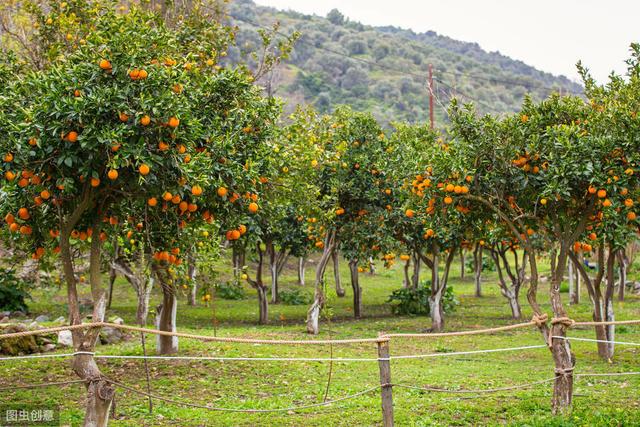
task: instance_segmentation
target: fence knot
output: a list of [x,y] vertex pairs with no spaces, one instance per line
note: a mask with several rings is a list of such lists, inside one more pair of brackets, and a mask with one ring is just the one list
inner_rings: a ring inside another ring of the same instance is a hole
[[572,374],[574,370],[574,366],[572,366],[568,368],[555,368],[554,372],[555,372],[556,375],[560,375],[564,377],[567,377]]
[[541,313],[543,314],[534,314],[531,320],[532,324],[533,323],[539,328],[543,327],[546,323],[548,319],[548,315],[545,313]]
[[574,320],[568,317],[555,317],[551,319],[551,325],[560,324],[568,328],[572,326],[575,322]]

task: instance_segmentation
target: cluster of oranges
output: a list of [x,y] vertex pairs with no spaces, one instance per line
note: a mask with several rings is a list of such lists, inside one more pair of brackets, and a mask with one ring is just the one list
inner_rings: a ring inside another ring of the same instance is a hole
[[182,264],[182,259],[178,256],[180,252],[179,248],[175,247],[169,251],[158,251],[153,254],[152,257],[155,261],[159,262],[163,262],[168,264],[172,264],[178,266]]
[[226,239],[229,241],[233,241],[238,240],[241,236],[245,234],[247,230],[247,228],[245,225],[241,224],[236,229],[228,230],[225,235]]
[[520,168],[525,172],[530,172],[534,174],[538,174],[541,170],[546,170],[548,166],[548,162],[544,162],[538,165],[540,158],[538,154],[531,155],[527,151],[512,161],[512,165],[516,167]]

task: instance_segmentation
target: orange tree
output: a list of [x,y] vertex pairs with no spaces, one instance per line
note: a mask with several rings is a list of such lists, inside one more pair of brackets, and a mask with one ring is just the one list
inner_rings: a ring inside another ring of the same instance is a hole
[[[431,292],[429,303],[433,330],[438,331],[444,329],[444,295],[446,291],[452,262],[456,254],[472,237],[473,225],[478,215],[466,200],[454,197],[468,194],[472,176],[467,173],[466,165],[456,153],[458,147],[440,141],[431,146],[423,165],[424,169],[412,182],[412,197],[407,201],[405,215],[413,220],[415,225],[422,228],[423,250],[419,253],[422,260],[431,270]],[[441,257],[444,257],[444,269],[440,270]]]
[[[83,237],[90,242],[89,273],[94,305],[93,321],[104,320],[106,296],[101,284],[100,263],[102,241],[106,238],[107,229],[103,220],[112,210],[118,212],[124,199],[137,198],[148,204],[153,197],[160,206],[160,199],[170,193],[184,199],[195,197],[194,189],[201,184],[203,190],[222,181],[234,186],[255,168],[244,154],[254,152],[246,146],[261,142],[271,120],[261,120],[274,112],[269,103],[262,103],[264,110],[256,111],[248,100],[234,96],[243,93],[252,101],[260,96],[245,72],[219,70],[215,65],[215,56],[229,39],[218,24],[192,16],[173,29],[167,28],[158,16],[132,8],[129,13],[118,14],[110,7],[103,7],[94,16],[93,29],[71,53],[58,59],[41,71],[12,74],[10,82],[3,90],[0,148],[3,154],[2,216],[23,245],[31,248],[36,259],[50,251],[58,251],[67,286],[70,323],[79,324],[81,320],[71,246]],[[73,366],[76,373],[88,382],[87,423],[105,424],[114,389],[100,377],[100,372],[91,355],[84,353],[75,356]],[[73,331],[74,346],[77,351],[92,352],[98,335],[98,329]],[[202,205],[212,204],[212,209],[228,204],[233,193],[216,200],[213,191],[204,191]],[[237,231],[240,219],[231,217],[225,226]],[[155,243],[154,250],[164,252],[172,242]],[[232,154],[229,166],[225,168],[227,151]],[[220,169],[211,168],[216,161]],[[198,217],[205,219],[205,210]]]
[[[582,131],[600,156],[598,167],[592,176],[584,197],[594,201],[595,206],[583,233],[573,246],[569,253],[584,281],[593,305],[593,320],[598,321],[614,321],[613,305],[614,289],[616,285],[615,268],[616,261],[621,263],[620,287],[624,287],[626,266],[621,256],[627,244],[634,241],[638,226],[636,211],[640,193],[637,170],[640,159],[638,155],[638,138],[640,127],[637,112],[640,106],[638,91],[640,84],[640,45],[634,44],[626,78],[618,76],[612,76],[608,85],[599,87],[584,68],[580,67],[591,107],[588,121],[584,121]],[[613,358],[615,325],[597,325],[595,329],[599,355],[605,359]],[[579,252],[590,252],[592,247],[596,254],[598,269],[596,276],[591,278],[580,261]]]
[[[400,254],[401,261],[405,261],[405,284],[414,288],[419,287],[420,270],[423,254],[428,241],[424,237],[424,227],[422,223],[414,219],[414,210],[407,207],[411,204],[412,198],[423,197],[425,192],[431,184],[430,180],[424,177],[425,167],[438,140],[438,134],[426,125],[412,125],[400,123],[394,125],[394,132],[390,135],[387,150],[387,187],[383,189],[381,196],[386,204],[385,226],[386,230],[399,244],[398,250],[404,253]],[[408,270],[413,263],[413,270],[410,278]]]
[[377,242],[378,236],[373,236],[373,228],[376,224],[381,225],[384,202],[380,195],[385,180],[384,161],[386,142],[381,129],[373,117],[368,114],[354,112],[344,107],[337,110],[332,116],[323,118],[314,126],[317,140],[324,141],[324,160],[318,163],[319,205],[325,213],[319,224],[324,228],[321,234],[317,236],[316,246],[323,249],[323,254],[317,266],[314,301],[308,312],[307,323],[307,332],[317,334],[319,330],[319,316],[325,302],[324,271],[333,251],[338,247],[349,260],[354,294],[354,314],[358,317],[360,313],[361,291],[357,276],[359,263],[382,251],[382,242]]

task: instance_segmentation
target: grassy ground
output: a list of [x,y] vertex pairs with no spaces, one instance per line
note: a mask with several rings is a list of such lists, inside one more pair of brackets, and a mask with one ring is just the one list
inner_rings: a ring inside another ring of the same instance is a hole
[[[562,417],[550,416],[551,384],[487,395],[446,394],[399,388],[393,390],[396,425],[407,426],[447,425],[520,425],[525,426],[640,425],[640,377],[598,377],[577,379],[573,412]],[[195,403],[230,408],[282,408],[321,401],[327,388],[330,366],[323,362],[241,362],[152,360],[150,364],[153,393]],[[112,426],[362,426],[381,425],[380,398],[378,391],[326,407],[280,413],[250,414],[191,409],[156,401],[152,415],[148,413],[148,402],[143,396],[119,389]],[[450,388],[479,389],[515,385],[553,377],[553,366],[549,351],[544,348],[513,352],[392,361],[392,382]],[[402,270],[400,266],[362,277],[365,319],[353,321],[347,264],[343,262],[341,275],[348,291],[346,298],[337,298],[332,289],[328,298],[333,320],[323,322],[320,338],[374,337],[380,332],[416,332],[429,328],[429,319],[424,317],[393,316],[385,301],[392,290],[401,286]],[[274,305],[270,307],[270,326],[256,326],[257,300],[253,291],[247,289],[248,299],[239,301],[218,300],[215,304],[218,335],[302,339],[309,338],[304,332],[305,306]],[[454,265],[452,284],[460,302],[458,309],[445,320],[448,331],[498,326],[513,323],[506,301],[497,290],[495,273],[485,274],[484,297],[474,298],[471,277],[460,279],[459,266]],[[180,355],[329,357],[333,350],[333,357],[377,357],[374,344],[338,346],[278,346],[196,342],[180,339]],[[542,344],[540,335],[532,328],[486,336],[392,340],[391,355],[449,352]],[[0,403],[35,402],[61,406],[63,425],[79,425],[83,416],[84,387],[77,385],[0,392]],[[67,359],[46,359],[34,361],[0,362],[0,389],[13,385],[74,379]],[[377,362],[335,362],[332,369],[328,400],[364,390],[379,383]],[[598,359],[594,343],[573,341],[572,345],[577,357],[576,373],[639,371],[639,347],[617,346],[615,360],[610,363]],[[144,363],[140,360],[101,359],[98,363],[106,375],[137,388],[144,389]],[[180,331],[213,335],[213,307],[188,307],[182,297],[177,323]],[[129,286],[119,280],[110,313],[123,317],[127,323],[134,323],[135,297]],[[31,309],[34,314],[64,315],[64,293],[60,291],[43,291],[37,294]],[[133,336],[123,344],[97,347],[100,354],[142,354],[139,337]],[[625,303],[615,303],[617,319],[640,318],[640,298],[630,296]],[[583,303],[569,308],[571,318],[590,320],[590,303],[584,290]],[[622,341],[640,342],[640,327],[618,327],[617,338]],[[286,270],[282,288],[296,288],[294,270]],[[594,338],[593,330],[578,329],[570,331],[570,336]],[[540,301],[548,300],[546,283],[541,283]],[[524,302],[525,318],[530,318],[531,312]],[[306,278],[310,282],[313,275],[311,265]],[[152,307],[160,300],[156,292]],[[311,296],[311,285],[303,289]]]

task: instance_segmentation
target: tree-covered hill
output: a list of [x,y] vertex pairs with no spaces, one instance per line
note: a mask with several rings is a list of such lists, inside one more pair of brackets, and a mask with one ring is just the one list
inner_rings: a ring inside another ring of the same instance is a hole
[[261,42],[258,29],[280,22],[280,33],[289,34],[296,30],[302,33],[290,58],[272,74],[264,77],[265,82],[270,80],[274,93],[287,101],[287,110],[291,111],[299,103],[313,104],[320,111],[329,111],[337,104],[348,104],[358,110],[371,111],[384,123],[401,120],[414,122],[428,120],[428,90],[427,81],[428,65],[432,64],[434,72],[434,90],[436,97],[436,120],[441,123],[445,120],[445,108],[453,95],[464,101],[474,101],[481,112],[506,112],[518,109],[525,94],[530,93],[534,99],[543,98],[553,91],[580,93],[582,87],[563,76],[555,76],[496,52],[485,52],[478,44],[458,41],[431,31],[420,33],[395,27],[372,27],[348,20],[335,9],[325,18],[260,6],[250,0],[234,0],[229,7],[231,18],[241,29],[238,36],[238,47],[230,53],[232,59],[243,50],[250,51]]

